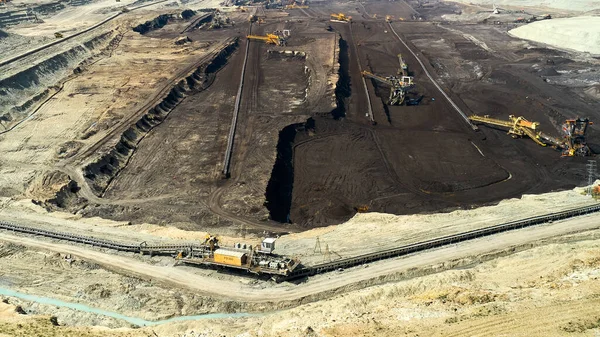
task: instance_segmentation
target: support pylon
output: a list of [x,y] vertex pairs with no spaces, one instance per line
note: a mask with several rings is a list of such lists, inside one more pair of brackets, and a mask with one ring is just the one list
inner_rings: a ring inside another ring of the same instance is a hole
[[319,237],[317,237],[316,240],[315,246],[313,252],[313,253],[317,253],[322,254],[322,251]]

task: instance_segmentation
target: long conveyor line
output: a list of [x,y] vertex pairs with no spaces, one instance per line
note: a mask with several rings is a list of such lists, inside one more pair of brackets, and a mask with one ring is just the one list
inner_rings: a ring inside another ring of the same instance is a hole
[[[281,280],[290,280],[324,273],[336,270],[340,268],[346,268],[390,258],[398,257],[421,251],[444,246],[512,230],[593,213],[600,211],[600,204],[596,205],[586,206],[573,209],[509,222],[461,233],[441,237],[425,241],[352,257],[308,267],[298,268]],[[76,235],[64,232],[52,231],[24,226],[9,222],[0,220],[0,229],[16,232],[37,235],[57,239],[127,252],[146,253],[169,254],[197,249],[201,249],[201,246],[191,244],[175,245],[155,245],[122,243],[108,240],[104,240],[86,236]]]
[[97,247],[107,248],[125,252],[169,254],[196,249],[201,249],[201,246],[191,244],[171,245],[149,245],[144,242],[137,244],[123,243],[109,240],[105,240],[92,237],[79,235],[63,232],[46,230],[32,227],[28,227],[5,221],[0,220],[0,229],[3,229],[15,232],[37,235],[50,238],[91,245]]
[[377,261],[406,255],[417,252],[461,242],[512,230],[569,218],[592,213],[600,211],[600,204],[597,205],[581,207],[565,211],[547,214],[548,215],[537,216],[496,225],[461,233],[441,237],[429,240],[403,246],[343,259],[293,271],[285,280],[290,280],[328,272],[336,270],[340,268],[347,268]]

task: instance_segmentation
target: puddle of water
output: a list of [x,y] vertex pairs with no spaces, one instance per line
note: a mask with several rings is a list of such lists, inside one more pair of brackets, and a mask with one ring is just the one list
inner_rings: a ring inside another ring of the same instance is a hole
[[33,302],[67,308],[79,311],[97,314],[122,320],[138,326],[145,326],[158,325],[173,322],[206,319],[217,319],[236,318],[258,316],[264,315],[265,314],[236,313],[218,313],[189,316],[179,316],[157,321],[150,321],[135,317],[126,316],[118,313],[91,307],[77,303],[66,302],[56,299],[27,294],[0,287],[0,295],[14,297]]

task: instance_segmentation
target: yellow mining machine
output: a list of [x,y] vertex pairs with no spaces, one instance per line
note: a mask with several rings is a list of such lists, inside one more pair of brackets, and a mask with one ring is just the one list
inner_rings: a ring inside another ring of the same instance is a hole
[[408,76],[408,67],[403,58],[401,54],[398,54],[398,56],[400,67],[398,71],[398,75],[401,76]]
[[588,156],[592,154],[586,143],[586,135],[588,126],[594,124],[587,118],[578,118],[576,119],[572,119],[566,120],[562,126],[562,130],[565,136],[564,138],[563,155],[566,156]]
[[391,23],[393,20],[393,16],[389,15],[386,15],[385,20],[387,23]]
[[268,34],[265,36],[251,35],[247,35],[248,40],[255,40],[262,41],[268,44],[273,44],[279,46],[284,46],[285,44],[285,38],[282,36],[274,34]]
[[370,208],[369,207],[368,205],[359,205],[354,207],[355,211],[359,213],[364,213],[368,212]]
[[511,114],[508,121],[482,116],[473,115],[468,118],[472,121],[491,125],[500,126],[508,128],[508,134],[515,138],[526,136],[530,138],[539,145],[544,146],[550,146],[562,151],[563,156],[589,156],[591,152],[585,142],[585,136],[588,126],[592,123],[587,119],[577,118],[579,119],[566,120],[563,125],[564,139],[558,139],[548,135],[538,130],[539,122],[531,122],[522,117],[517,117]]
[[55,38],[62,38],[64,37],[62,33],[57,32],[55,33],[54,34]]
[[228,247],[222,245],[218,237],[207,235],[204,242],[190,250],[178,254],[176,258],[180,263],[191,265],[211,266],[219,268],[235,269],[257,274],[269,275],[276,279],[280,277],[289,275],[301,263],[298,259],[280,255],[274,253],[276,238],[265,238],[259,247],[255,247],[246,244],[238,243]]
[[342,13],[337,13],[339,14],[331,14],[330,17],[330,21],[335,22],[349,23],[350,22],[352,18],[350,16],[346,16],[346,15]]
[[362,75],[366,77],[374,80],[384,84],[390,87],[390,93],[388,101],[388,105],[402,105],[404,101],[406,94],[410,88],[414,85],[413,81],[413,77],[405,76],[392,76],[384,77],[376,75],[367,71],[362,71]]

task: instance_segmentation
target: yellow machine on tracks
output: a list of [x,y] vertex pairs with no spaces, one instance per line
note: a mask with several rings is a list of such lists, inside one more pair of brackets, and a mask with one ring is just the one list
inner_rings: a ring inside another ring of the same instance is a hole
[[284,46],[285,44],[285,40],[286,39],[281,36],[274,34],[267,34],[266,36],[252,35],[247,35],[248,40],[255,40],[262,41],[268,44],[273,44],[279,46]]
[[539,123],[529,121],[522,116],[518,117],[510,115],[508,121],[483,116],[472,115],[468,118],[472,121],[491,125],[500,126],[508,128],[508,134],[515,138],[526,136],[530,138],[540,146],[550,146],[562,151],[563,156],[587,156],[592,153],[586,144],[585,137],[588,126],[592,124],[589,120],[580,118],[576,119],[566,120],[562,130],[565,134],[564,139],[558,139],[542,132],[538,130]]
[[374,80],[384,84],[390,87],[390,93],[388,101],[388,105],[402,105],[404,101],[406,94],[410,88],[414,85],[413,81],[413,77],[405,76],[392,76],[384,77],[376,75],[367,71],[362,71],[361,74],[366,77]]
[[346,16],[346,15],[342,13],[337,13],[339,14],[331,14],[330,17],[330,21],[335,22],[349,23],[350,22],[352,18],[350,16]]

